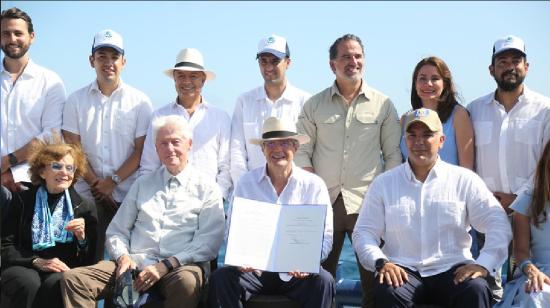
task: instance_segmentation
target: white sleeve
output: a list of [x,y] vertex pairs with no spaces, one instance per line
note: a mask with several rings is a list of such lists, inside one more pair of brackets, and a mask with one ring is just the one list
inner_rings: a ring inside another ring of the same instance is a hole
[[375,271],[375,262],[377,259],[384,258],[388,259],[379,247],[385,228],[385,209],[383,197],[378,193],[383,190],[379,185],[385,186],[379,180],[375,179],[369,188],[366,194],[357,220],[354,229],[352,236],[352,241],[354,249],[362,266],[371,271]]
[[244,134],[243,121],[243,105],[244,97],[242,96],[237,99],[231,123],[230,161],[231,176],[233,183],[237,183],[242,174],[248,171],[247,166],[247,161],[246,142]]
[[160,159],[158,157],[153,140],[152,126],[152,122],[155,117],[154,114],[149,124],[149,126],[144,143],[144,145],[140,163],[139,174],[140,176],[146,174],[150,173],[158,169],[161,165]]
[[232,183],[230,169],[231,168],[230,161],[230,148],[231,126],[231,120],[226,112],[220,112],[221,118],[219,119],[222,123],[220,127],[219,138],[219,150],[218,155],[217,168],[218,172],[216,176],[216,181],[218,184],[223,198],[227,199],[232,186]]

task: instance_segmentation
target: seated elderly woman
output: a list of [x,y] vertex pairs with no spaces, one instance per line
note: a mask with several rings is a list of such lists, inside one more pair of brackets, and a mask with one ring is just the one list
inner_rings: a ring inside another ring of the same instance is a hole
[[95,263],[95,243],[97,218],[95,207],[82,199],[73,188],[73,184],[80,175],[84,174],[87,164],[84,154],[78,146],[63,143],[58,140],[48,144],[37,141],[31,150],[29,161],[32,185],[26,190],[12,196],[12,201],[2,210],[6,218],[2,227],[1,268],[1,307],[63,307],[59,284],[63,272],[71,268]]
[[514,211],[513,218],[514,248],[514,257],[518,265],[518,277],[506,284],[503,300],[495,307],[550,307],[550,220],[549,216],[550,212],[550,142],[547,143],[537,166],[533,191],[526,192],[519,195],[511,206]]

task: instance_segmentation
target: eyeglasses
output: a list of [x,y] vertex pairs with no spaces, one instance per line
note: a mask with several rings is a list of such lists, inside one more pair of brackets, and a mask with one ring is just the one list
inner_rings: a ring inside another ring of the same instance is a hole
[[292,140],[274,140],[270,141],[267,141],[263,142],[263,145],[269,149],[271,150],[277,147],[280,147],[286,150],[296,145],[296,141]]
[[63,170],[63,167],[67,173],[75,174],[73,173],[76,171],[76,167],[73,165],[69,165],[63,164],[56,162],[52,162],[50,166],[51,166],[51,169],[57,172],[59,172]]

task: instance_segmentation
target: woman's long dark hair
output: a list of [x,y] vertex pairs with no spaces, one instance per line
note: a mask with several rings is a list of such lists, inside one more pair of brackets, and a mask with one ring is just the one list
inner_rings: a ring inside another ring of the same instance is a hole
[[532,202],[530,206],[530,217],[533,224],[537,227],[539,227],[541,223],[545,223],[547,218],[547,213],[545,210],[545,206],[548,201],[550,201],[550,141],[546,143],[546,144],[541,157],[537,165],[534,181],[534,188]]
[[457,96],[458,95],[455,88],[451,73],[448,67],[444,61],[437,57],[432,56],[422,59],[416,66],[413,72],[411,94],[411,104],[413,109],[418,109],[423,107],[422,102],[416,91],[416,81],[420,70],[423,66],[428,65],[434,66],[442,77],[444,82],[444,88],[439,99],[437,110],[436,110],[442,123],[445,123],[449,118],[454,108],[458,103]]

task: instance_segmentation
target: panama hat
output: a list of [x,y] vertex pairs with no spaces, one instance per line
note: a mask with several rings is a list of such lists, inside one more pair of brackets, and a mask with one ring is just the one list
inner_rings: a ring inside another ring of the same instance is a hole
[[308,143],[311,139],[306,135],[296,133],[296,128],[293,122],[288,121],[279,119],[275,117],[270,117],[265,120],[263,125],[261,138],[252,138],[248,140],[252,144],[261,145],[265,141],[274,140],[289,139],[293,139],[299,142],[299,144],[303,144]]
[[199,50],[192,48],[185,48],[179,52],[176,59],[176,63],[173,68],[168,69],[163,72],[169,77],[173,78],[173,70],[194,71],[200,71],[206,73],[206,80],[211,80],[215,79],[215,73],[211,71],[206,70],[204,66],[204,62],[203,57]]

